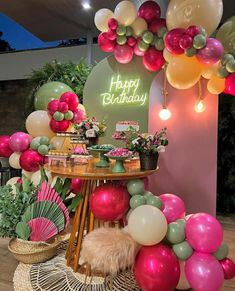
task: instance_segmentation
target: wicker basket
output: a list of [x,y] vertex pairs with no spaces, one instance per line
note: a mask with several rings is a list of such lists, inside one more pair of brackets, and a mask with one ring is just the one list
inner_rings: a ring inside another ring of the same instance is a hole
[[22,240],[22,239],[15,238],[10,240],[8,247],[9,250],[17,260],[21,262],[26,264],[30,264],[44,262],[50,259],[56,255],[57,253],[57,249],[61,241],[57,239],[59,238],[55,238],[48,243],[42,242],[35,242]]

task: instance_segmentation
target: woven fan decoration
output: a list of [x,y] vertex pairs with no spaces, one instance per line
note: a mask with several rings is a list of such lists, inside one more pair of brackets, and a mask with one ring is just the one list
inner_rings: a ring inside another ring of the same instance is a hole
[[56,235],[57,233],[58,235],[58,230],[56,226],[52,221],[48,219],[43,217],[38,217],[40,218],[35,218],[29,221],[28,224],[31,229],[30,237],[30,241],[46,241],[50,239]]

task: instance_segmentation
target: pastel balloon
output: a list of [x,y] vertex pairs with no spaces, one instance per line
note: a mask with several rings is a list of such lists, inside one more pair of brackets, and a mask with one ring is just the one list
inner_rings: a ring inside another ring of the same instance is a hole
[[220,263],[223,269],[224,274],[224,278],[227,279],[233,279],[235,276],[235,263],[231,260],[232,259],[226,258],[222,260],[221,259]]
[[54,82],[49,82],[41,86],[35,94],[34,103],[34,108],[37,110],[47,110],[48,103],[52,100],[55,99],[59,99],[62,93],[70,91],[70,92],[74,92],[73,91],[70,87],[65,84],[61,82],[53,81]]
[[145,291],[168,290],[174,290],[178,283],[180,276],[180,268],[179,263],[177,259],[171,249],[167,246],[163,244],[157,244],[157,245],[146,247],[142,247],[136,257],[134,268],[134,272],[135,278],[137,282],[141,289]]
[[50,115],[53,115],[57,110],[58,112],[60,101],[57,99],[53,99],[55,100],[51,100],[48,104],[47,109]]
[[165,61],[169,63],[171,60],[173,56],[166,48],[163,50],[163,56],[165,60]]
[[94,21],[97,28],[99,30],[103,32],[107,31],[108,29],[108,22],[112,17],[113,19],[114,15],[112,11],[108,9],[104,8],[98,10],[95,15]]
[[186,277],[192,289],[199,291],[219,291],[223,285],[224,277],[223,270],[218,260],[215,259],[212,255],[195,252],[185,263],[185,271]]
[[169,242],[173,244],[177,244],[183,242],[185,238],[184,224],[181,224],[177,222],[173,222],[168,225],[168,229],[167,232],[166,237]]
[[122,64],[126,64],[130,62],[133,58],[134,53],[132,48],[126,44],[124,45],[116,45],[114,52],[114,56],[117,61],[118,62]]
[[221,58],[223,54],[223,47],[220,41],[217,40],[213,38],[208,38],[206,42],[206,46],[198,51],[196,56],[199,61],[204,64],[214,64],[218,62]]
[[177,286],[176,289],[182,290],[186,290],[191,288],[191,286],[190,286],[185,274],[185,261],[179,261],[180,269],[180,278]]
[[67,120],[57,121],[52,118],[50,122],[50,127],[52,131],[56,133],[57,132],[62,132],[66,131],[69,127],[70,126],[70,122]]
[[215,75],[213,76],[212,77],[209,81],[208,80],[207,87],[208,91],[212,94],[216,94],[215,95],[219,94],[223,92],[225,88],[226,79],[220,78]]
[[[72,111],[76,110],[79,104],[79,99],[77,95],[73,92],[69,91],[70,92],[64,92],[60,97],[59,111],[62,112],[64,111],[62,109],[61,111],[61,106],[63,103],[67,103],[65,104],[63,105],[66,106],[65,113],[67,110],[67,108]],[[67,107],[66,105],[67,104]]]
[[226,53],[231,53],[235,54],[235,16],[233,16],[227,20],[219,29],[216,35],[216,37],[222,44]]
[[213,254],[218,260],[222,260],[226,258],[229,252],[229,250],[228,245],[224,242],[222,242],[222,243],[218,249]]
[[118,3],[114,11],[114,15],[116,19],[117,19],[119,23],[126,26],[130,25],[134,22],[137,13],[135,5],[130,1],[120,1],[122,2]]
[[27,118],[26,121],[26,128],[29,134],[34,137],[41,136],[45,136],[52,137],[56,134],[50,129],[49,122],[50,124],[50,118],[47,112],[48,111],[41,110],[40,110],[32,112]]
[[70,190],[75,193],[76,193],[76,194],[80,192],[82,187],[82,180],[78,178],[73,178],[71,181]]
[[186,260],[193,254],[193,250],[191,246],[189,245],[187,241],[183,241],[183,242],[176,244],[174,244],[172,248],[174,252],[178,259],[182,260]]
[[39,166],[43,164],[43,158],[39,153],[35,151],[30,149],[23,152],[20,157],[20,164],[21,168],[29,172],[34,172],[38,170],[39,170]]
[[31,137],[27,134],[23,132],[16,132],[10,136],[9,143],[11,149],[16,152],[20,152],[24,151],[29,148],[30,143],[31,141]]
[[165,62],[165,60],[163,56],[163,52],[159,51],[154,48],[150,48],[144,55],[142,60],[145,68],[150,71],[153,72],[155,72],[161,69]]
[[142,245],[150,246],[158,243],[162,241],[166,234],[167,230],[167,222],[165,217],[163,213],[157,208],[153,206],[149,205],[141,205],[133,210],[129,217],[128,224],[129,233],[135,241]]
[[171,0],[168,6],[166,15],[166,19],[168,30],[171,30],[175,28],[187,28],[192,25],[202,26],[206,31],[208,35],[211,35],[215,30],[219,24],[221,20],[223,12],[223,4],[222,0],[212,0],[208,1],[202,0]]
[[127,184],[127,189],[130,195],[134,195],[143,194],[145,190],[145,185],[143,180],[139,179],[134,179],[136,180],[129,180]]
[[4,136],[0,136],[0,157],[6,157],[6,158],[10,157],[10,156],[13,152],[13,150],[11,149],[9,144],[10,136],[2,135]]
[[173,194],[163,194],[159,196],[161,200],[163,203],[163,212],[166,218],[168,223],[170,223],[185,216],[185,206],[183,200],[179,197]]
[[17,169],[21,169],[21,167],[19,161],[21,153],[19,152],[14,152],[14,154],[13,152],[9,158],[9,163],[12,168]]
[[204,213],[198,213],[193,215],[187,220],[185,229],[186,233],[186,238],[189,243],[196,251],[204,253],[214,253],[220,246],[223,240],[223,230],[218,220],[212,216],[208,214]]
[[133,31],[136,37],[141,36],[143,32],[147,30],[148,27],[146,22],[143,18],[137,17],[133,23],[131,25],[132,29],[133,27]]
[[146,200],[144,196],[140,195],[135,195],[131,197],[130,201],[130,205],[131,209],[135,209],[135,208],[140,206],[146,204]]
[[156,2],[152,1],[146,1],[139,7],[138,12],[138,17],[140,17],[144,19],[148,24],[152,22],[154,20],[160,18],[161,12],[160,6]]
[[184,49],[180,46],[180,42],[186,31],[185,29],[177,28],[172,30],[167,33],[165,38],[164,40],[166,49],[171,53],[177,55],[183,54],[184,53]]
[[197,57],[190,57],[190,58],[183,55],[181,55],[176,57],[172,57],[168,66],[167,67],[166,73],[167,79],[171,86],[177,89],[188,89],[194,86],[200,79],[201,75],[202,67],[196,58]]
[[139,48],[138,41],[137,43],[134,47],[134,54],[137,56],[142,56],[140,57],[144,56],[144,54],[145,52],[140,50]]
[[234,95],[235,97],[235,73],[231,74],[226,78],[225,84],[225,87],[224,92],[227,94]]
[[25,175],[28,180],[30,180],[33,173],[34,172],[29,172],[22,169],[22,175]]
[[65,138],[61,137],[54,136],[50,141],[50,145],[55,149],[58,150],[62,150],[63,148],[63,146],[65,142]]
[[84,111],[79,109],[76,109],[74,112],[74,116],[72,120],[73,123],[77,123],[78,124],[85,119],[86,119],[86,115]]
[[[41,171],[39,170],[35,172],[34,172],[31,177],[31,181],[34,186],[38,186],[40,184],[41,178]],[[46,170],[45,173],[48,179],[48,183],[51,184],[52,180],[52,177],[51,172],[50,172]]]
[[204,77],[206,79],[211,79],[213,75],[216,75],[220,64],[220,62],[216,62],[218,63],[207,65],[205,65],[202,70],[202,77]]

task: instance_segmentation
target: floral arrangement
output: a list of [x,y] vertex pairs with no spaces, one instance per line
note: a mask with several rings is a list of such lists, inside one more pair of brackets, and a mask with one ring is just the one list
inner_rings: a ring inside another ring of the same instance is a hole
[[146,134],[147,133],[137,134],[139,133],[133,131],[128,136],[127,134],[125,139],[128,149],[134,152],[143,153],[147,154],[154,153],[164,152],[165,151],[165,147],[168,145],[168,141],[166,137],[166,128],[164,128],[159,132],[157,131],[154,135]]
[[94,117],[90,118],[87,118],[78,124],[75,125],[75,129],[77,130],[79,134],[87,138],[93,137],[97,137],[104,136],[105,132],[107,128],[105,120],[104,120],[100,122]]

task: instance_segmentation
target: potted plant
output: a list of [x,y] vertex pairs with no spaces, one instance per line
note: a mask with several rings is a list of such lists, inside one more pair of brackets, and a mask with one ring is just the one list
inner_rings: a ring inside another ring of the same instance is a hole
[[161,152],[165,152],[165,148],[168,144],[168,141],[166,137],[166,128],[163,128],[160,132],[156,132],[154,135],[146,134],[144,133],[140,134],[134,131],[132,131],[126,135],[125,139],[127,147],[128,147],[130,151],[137,152],[139,153],[141,170],[152,170],[156,169],[158,160],[159,153]]

